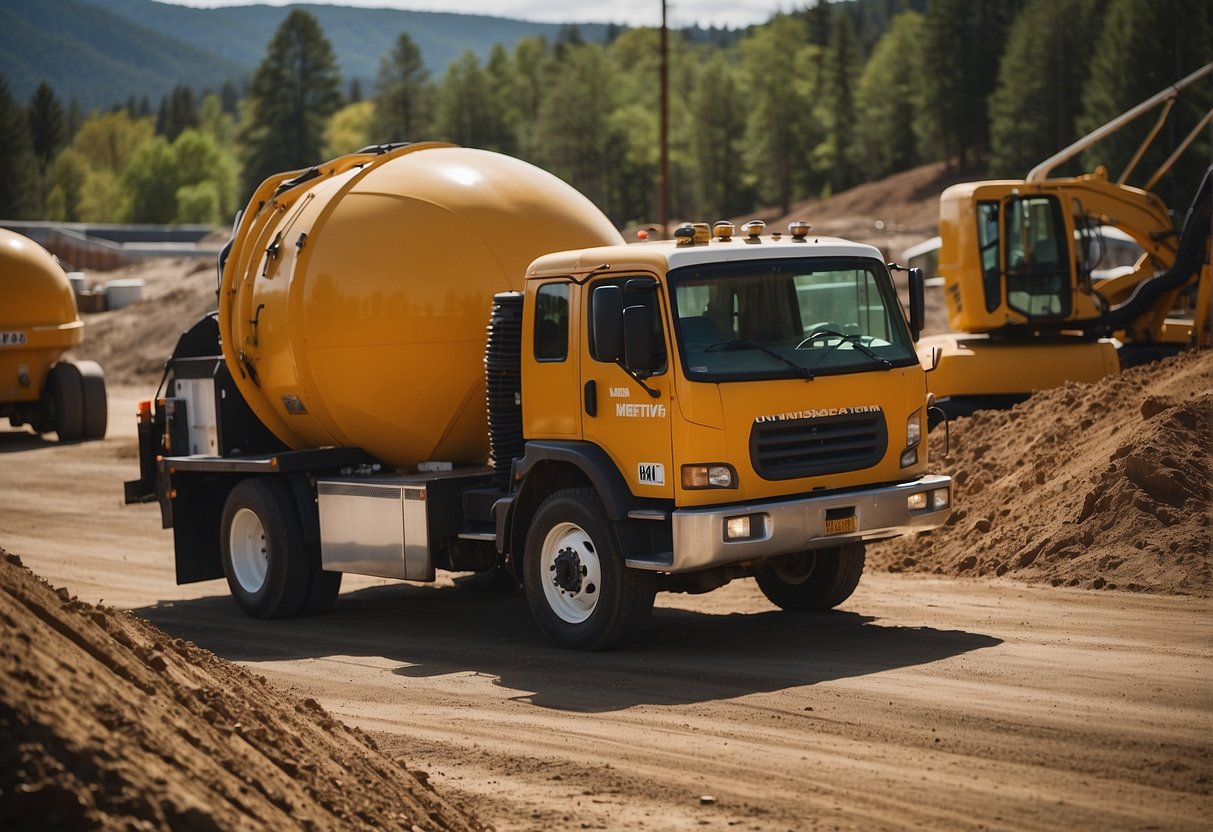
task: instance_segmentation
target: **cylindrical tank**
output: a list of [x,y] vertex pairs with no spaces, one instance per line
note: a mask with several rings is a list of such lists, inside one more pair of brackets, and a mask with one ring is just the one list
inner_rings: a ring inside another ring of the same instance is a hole
[[588,199],[554,176],[517,159],[485,151],[426,143],[343,157],[300,174],[273,177],[259,187],[239,225],[221,277],[219,317],[224,356],[239,389],[257,416],[290,447],[357,446],[391,466],[407,470],[424,461],[483,462],[489,457],[485,407],[484,349],[494,293],[521,289],[529,263],[550,251],[623,243],[615,227]]
[[36,402],[43,391],[50,368],[66,350],[80,343],[83,337],[83,324],[78,315],[73,290],[63,269],[44,248],[30,239],[6,229],[0,229],[0,403]]

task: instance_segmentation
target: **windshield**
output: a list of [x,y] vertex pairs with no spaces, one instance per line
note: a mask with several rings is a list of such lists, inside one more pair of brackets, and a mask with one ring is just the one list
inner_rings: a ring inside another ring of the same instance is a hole
[[670,273],[682,363],[688,379],[722,381],[763,378],[805,378],[861,370],[881,371],[894,366],[910,366],[918,361],[886,267],[877,261],[860,258],[816,258],[715,263],[681,268]]

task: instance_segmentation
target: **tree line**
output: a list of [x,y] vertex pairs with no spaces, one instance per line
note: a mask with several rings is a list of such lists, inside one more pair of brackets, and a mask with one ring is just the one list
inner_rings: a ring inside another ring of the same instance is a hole
[[[975,175],[1022,177],[1028,169],[1074,139],[1213,59],[1213,6],[1174,0],[868,0],[863,4],[819,3],[773,19],[735,38],[695,42],[674,32],[670,40],[670,199],[674,215],[714,221],[769,206],[786,214],[799,199],[822,196],[934,160]],[[432,78],[408,32],[401,32],[366,94],[356,80],[345,87],[331,47],[314,16],[297,8],[280,25],[246,88],[201,92],[181,85],[154,110],[146,99],[83,116],[43,83],[25,105],[15,101],[0,76],[0,217],[90,221],[226,223],[259,182],[270,174],[303,167],[368,145],[435,139],[512,154],[550,170],[586,194],[620,226],[654,219],[658,171],[658,31],[651,29],[614,30],[607,44],[583,42],[572,26],[557,39],[525,38],[509,49],[498,45],[484,62],[470,51]],[[1211,155],[1207,131],[1162,192],[1178,210]],[[1146,126],[1087,153],[1073,172],[1105,163],[1114,174],[1130,159]],[[1176,113],[1161,146],[1174,145],[1213,101],[1212,84],[1205,84]]]

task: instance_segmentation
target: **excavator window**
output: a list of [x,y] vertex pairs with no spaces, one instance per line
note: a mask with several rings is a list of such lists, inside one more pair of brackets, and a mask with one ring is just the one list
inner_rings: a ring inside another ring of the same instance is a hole
[[1002,304],[1002,279],[999,258],[999,212],[1000,204],[996,201],[978,202],[978,234],[986,312],[994,312]]
[[1007,201],[1005,216],[1006,266],[1006,298],[1010,308],[1030,318],[1062,318],[1069,315],[1071,307],[1069,247],[1061,208],[1056,198],[1049,196],[1015,197]]

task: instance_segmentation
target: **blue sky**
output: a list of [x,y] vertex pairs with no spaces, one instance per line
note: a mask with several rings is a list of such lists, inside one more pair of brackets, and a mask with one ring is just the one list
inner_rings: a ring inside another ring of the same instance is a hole
[[[547,22],[610,22],[638,26],[656,26],[660,21],[660,0],[612,0],[596,3],[570,3],[566,0],[310,0],[330,5],[353,5],[371,7],[389,7],[422,11],[438,11],[481,14]],[[789,11],[811,4],[813,0],[686,0],[676,3],[670,0],[666,16],[672,28],[695,24],[738,27],[763,22],[778,11]],[[199,7],[253,5],[249,0],[160,0],[166,2]],[[299,0],[259,0],[270,5],[283,5]]]

